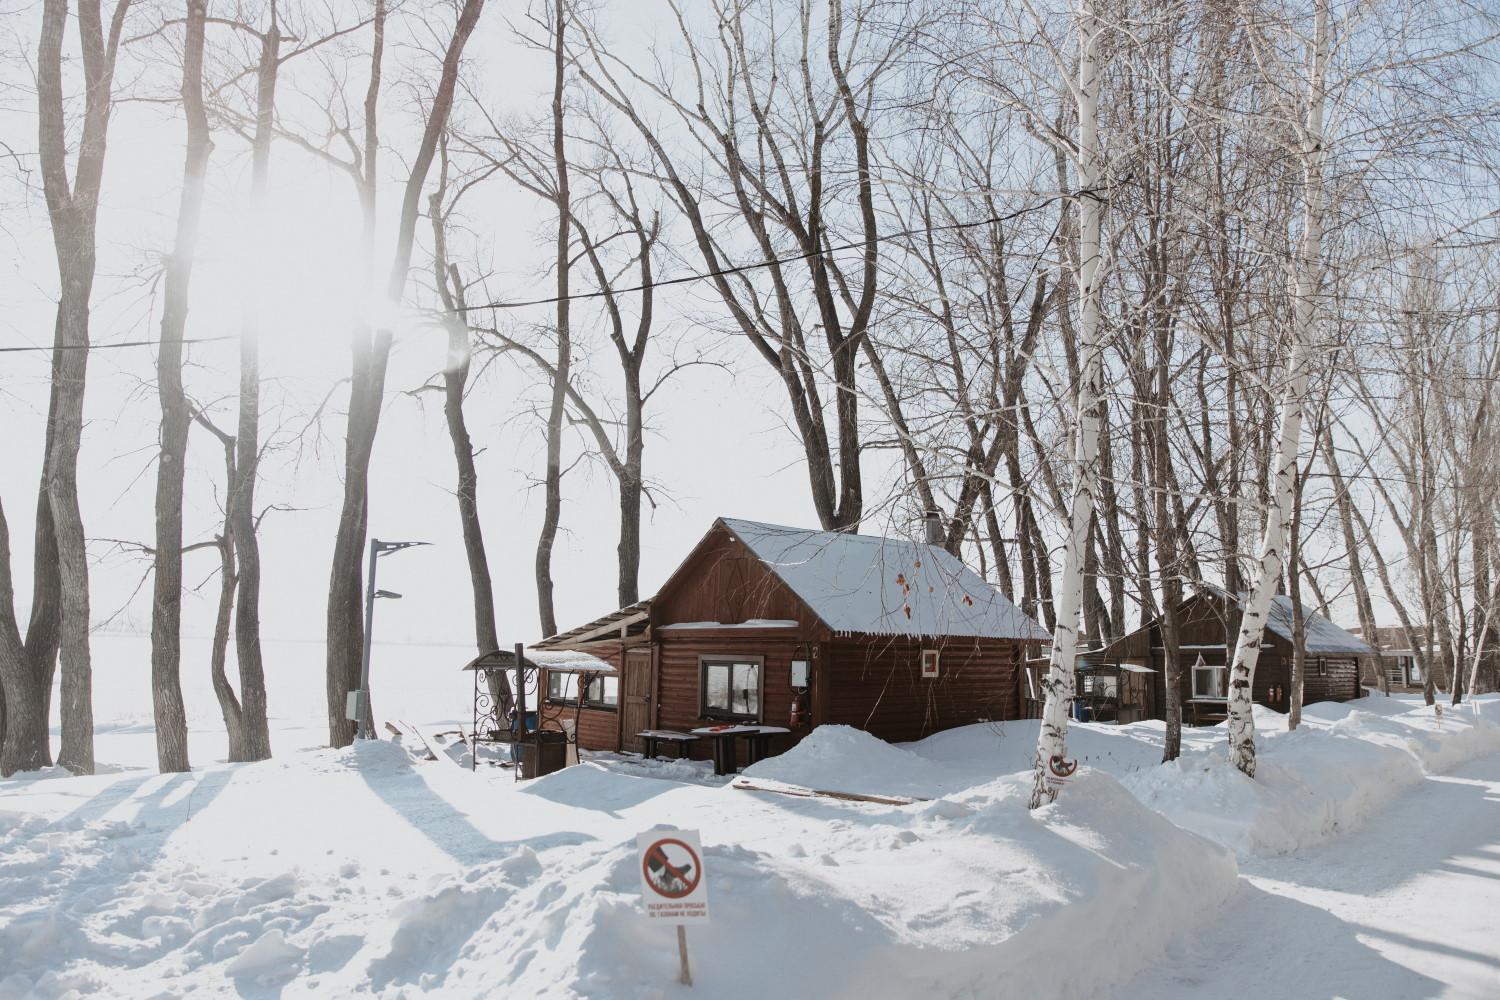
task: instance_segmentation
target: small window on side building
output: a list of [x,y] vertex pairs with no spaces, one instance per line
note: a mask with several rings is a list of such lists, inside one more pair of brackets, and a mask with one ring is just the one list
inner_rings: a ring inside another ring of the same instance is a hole
[[619,677],[612,675],[594,675],[585,688],[584,697],[584,705],[588,707],[614,709],[618,704],[618,693]]
[[939,674],[939,650],[923,650],[921,656],[921,673],[923,678],[937,678]]

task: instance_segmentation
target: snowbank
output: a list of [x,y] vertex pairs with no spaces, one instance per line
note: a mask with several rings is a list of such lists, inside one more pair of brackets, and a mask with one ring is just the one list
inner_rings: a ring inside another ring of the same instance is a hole
[[[1481,754],[1500,751],[1500,696],[1476,698],[1457,709],[1442,705],[1440,714],[1417,698],[1372,697],[1344,703],[1318,703],[1304,709],[1304,724],[1288,733],[1286,716],[1261,706],[1255,706],[1258,748],[1257,779],[1249,780],[1228,764],[1225,726],[1183,729],[1183,755],[1173,764],[1161,765],[1164,723],[1151,721],[1121,726],[1074,724],[1068,728],[1068,752],[1084,765],[1113,775],[1144,804],[1183,827],[1244,855],[1289,853],[1349,831],[1428,774],[1448,770]],[[900,750],[926,764],[937,765],[950,783],[972,785],[1029,765],[1040,725],[1035,719],[967,726],[885,751],[882,762]],[[792,754],[765,762],[766,776],[799,783]]]
[[1146,810],[1108,774],[1083,770],[1060,802],[1034,813],[1026,810],[1027,774],[973,780],[977,767],[950,767],[850,729],[818,733],[782,774],[817,763],[822,784],[918,794],[929,801],[899,806],[783,796],[646,776],[594,762],[520,785],[499,769],[461,770],[447,760],[424,762],[385,740],[178,775],[131,774],[0,784],[0,998],[111,995],[585,997],[601,1000],[677,996],[675,937],[641,917],[634,834],[661,824],[701,830],[707,858],[713,923],[689,932],[698,994],[718,998],[996,995],[1077,996],[1142,967],[1234,890],[1237,870],[1231,854]]
[[[0,780],[0,999],[80,995],[589,997],[604,1000],[677,996],[673,932],[640,918],[633,836],[661,824],[700,830],[709,860],[713,923],[690,934],[698,996],[720,997],[1083,996],[1156,960],[1171,939],[1198,927],[1236,886],[1234,852],[1285,852],[1349,828],[1426,773],[1500,747],[1500,729],[1464,708],[1437,714],[1415,702],[1377,698],[1341,706],[1309,706],[1301,730],[1287,734],[1284,718],[1259,710],[1260,778],[1252,783],[1224,765],[1223,727],[1184,732],[1184,760],[1161,768],[1162,723],[1070,727],[1070,750],[1085,765],[1057,803],[1034,813],[1024,809],[1036,721],[975,725],[895,748],[845,727],[821,728],[792,752],[752,767],[751,780],[928,800],[902,806],[747,792],[724,786],[700,761],[650,764],[611,754],[537,781],[517,783],[500,768],[459,769],[453,746],[431,763],[386,740],[342,750],[310,749],[323,739],[321,715],[275,721],[276,759],[251,765],[209,764],[223,727],[206,714],[192,729],[198,770],[174,776],[131,767],[153,761],[148,705],[120,702],[101,725],[97,750],[114,774]],[[409,718],[437,723],[466,693],[426,712],[414,694]],[[1483,699],[1482,712],[1500,716],[1500,699]]]
[[[1085,995],[1159,957],[1165,942],[1217,907],[1236,886],[1233,857],[1143,809],[1113,778],[1092,771],[1078,778],[1072,796],[1033,815],[1024,807],[1028,776],[1011,776],[962,793],[907,807],[862,806],[717,789],[718,809],[734,817],[732,840],[704,831],[713,923],[689,931],[697,992],[717,998],[1002,995],[1053,997]],[[633,841],[578,852],[514,891],[456,954],[425,946],[404,953],[399,974],[388,980],[385,965],[371,981],[469,995],[494,994],[496,969],[519,970],[510,985],[515,995],[628,998],[678,995],[672,929],[648,925],[639,914],[638,862]],[[405,919],[443,926],[453,894],[475,894],[473,880],[456,876],[407,906]],[[858,739],[835,733],[820,753],[833,764],[833,744],[859,757]],[[1078,962],[1079,954],[1109,954],[1108,962]]]
[[1258,731],[1257,777],[1252,781],[1230,766],[1223,751],[1186,753],[1172,764],[1123,776],[1123,783],[1140,801],[1173,821],[1242,854],[1287,854],[1350,830],[1430,773],[1444,771],[1481,754],[1500,751],[1500,727],[1491,717],[1500,715],[1500,700],[1485,697],[1458,709],[1444,708],[1441,716],[1426,706],[1393,712],[1392,699],[1374,698],[1340,704],[1326,703],[1309,707],[1299,730],[1286,732],[1284,717],[1279,730]]

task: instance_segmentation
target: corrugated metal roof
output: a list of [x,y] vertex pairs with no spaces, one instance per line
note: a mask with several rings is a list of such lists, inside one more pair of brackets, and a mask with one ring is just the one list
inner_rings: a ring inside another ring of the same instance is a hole
[[1046,640],[1050,634],[955,557],[939,547],[899,539],[802,529],[727,518],[720,522],[742,542],[835,632],[907,636],[952,636]]

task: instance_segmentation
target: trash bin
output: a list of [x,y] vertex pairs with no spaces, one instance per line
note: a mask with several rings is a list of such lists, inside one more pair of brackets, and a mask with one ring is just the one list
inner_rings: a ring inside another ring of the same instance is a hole
[[527,779],[538,777],[561,770],[566,766],[567,750],[567,736],[563,731],[545,730],[528,733],[522,746],[521,777]]
[[1073,705],[1072,714],[1075,721],[1082,722],[1086,722],[1090,721],[1090,711],[1088,705],[1084,702],[1080,700],[1074,700]]

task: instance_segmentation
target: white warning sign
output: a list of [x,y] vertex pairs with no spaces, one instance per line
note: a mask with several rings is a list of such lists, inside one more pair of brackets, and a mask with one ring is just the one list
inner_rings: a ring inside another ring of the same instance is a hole
[[656,829],[637,836],[645,913],[649,919],[681,924],[693,922],[705,923],[709,920],[707,881],[698,831]]

